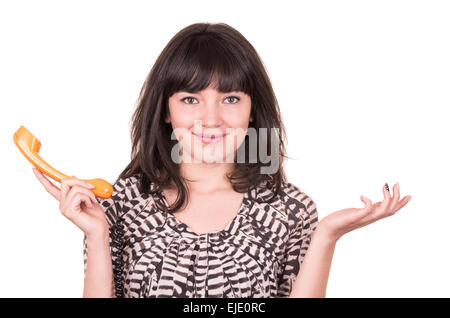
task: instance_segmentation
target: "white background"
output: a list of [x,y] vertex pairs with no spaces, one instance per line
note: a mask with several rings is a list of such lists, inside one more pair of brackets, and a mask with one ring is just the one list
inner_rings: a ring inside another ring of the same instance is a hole
[[0,74],[2,198],[0,229],[0,297],[82,297],[83,286],[82,232],[59,212],[57,201],[47,193],[32,172],[32,166],[22,155],[13,142],[14,133],[22,124],[42,142],[40,155],[59,171],[82,178],[103,178],[112,182],[129,162],[131,146],[129,131],[131,115],[144,80],[164,46],[182,28],[196,22],[224,22],[240,31],[254,46],[264,61],[278,99],[288,134],[288,155],[294,158],[287,163],[288,179],[311,197],[316,203],[320,219],[333,212],[348,207],[363,207],[359,197],[362,193],[374,202],[382,200],[382,184],[400,182],[401,196],[412,194],[411,202],[395,215],[344,235],[337,243],[328,284],[327,297],[450,297],[449,220],[449,118],[447,110],[450,105],[450,4],[446,1],[167,1],[1,1],[0,6]]

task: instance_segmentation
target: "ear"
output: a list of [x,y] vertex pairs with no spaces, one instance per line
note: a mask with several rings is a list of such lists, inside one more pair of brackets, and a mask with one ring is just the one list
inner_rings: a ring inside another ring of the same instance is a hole
[[253,117],[251,116],[249,121],[252,122],[253,122]]
[[167,115],[167,116],[164,121],[167,123],[170,123],[170,115]]

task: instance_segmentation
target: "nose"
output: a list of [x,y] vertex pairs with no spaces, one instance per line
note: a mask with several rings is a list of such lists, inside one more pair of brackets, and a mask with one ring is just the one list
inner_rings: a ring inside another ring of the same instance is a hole
[[202,125],[206,127],[218,127],[222,124],[223,120],[221,112],[219,103],[215,101],[208,101],[202,111],[200,118],[198,118],[202,120]]

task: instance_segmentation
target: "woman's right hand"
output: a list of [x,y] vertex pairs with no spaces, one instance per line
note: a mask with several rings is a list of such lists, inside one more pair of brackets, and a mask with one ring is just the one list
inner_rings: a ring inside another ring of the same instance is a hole
[[63,215],[83,231],[87,238],[101,238],[107,235],[109,228],[103,207],[98,202],[95,196],[91,190],[91,184],[74,176],[61,180],[61,189],[52,184],[45,175],[37,169],[33,167],[33,171],[46,190],[56,199],[60,202],[59,208]]

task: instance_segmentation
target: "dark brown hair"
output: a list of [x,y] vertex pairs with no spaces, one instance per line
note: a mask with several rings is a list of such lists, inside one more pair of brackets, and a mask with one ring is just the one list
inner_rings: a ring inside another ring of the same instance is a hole
[[[274,174],[259,174],[260,167],[270,165],[262,162],[249,163],[249,144],[247,134],[241,146],[245,146],[245,163],[235,162],[234,171],[227,177],[236,192],[248,192],[250,197],[252,189],[264,182],[266,187],[272,189],[274,195],[267,202],[272,202],[281,189],[282,182],[286,181],[283,166],[283,158],[285,158],[285,132],[276,98],[264,65],[255,49],[240,32],[224,23],[197,23],[188,26],[181,30],[170,40],[157,59],[146,79],[140,93],[135,111],[131,119],[132,125],[131,131],[132,147],[131,161],[117,179],[135,176],[139,181],[139,190],[143,192],[160,195],[160,191],[173,185],[177,188],[178,197],[175,203],[170,207],[169,212],[174,212],[182,207],[188,194],[187,182],[180,174],[179,165],[171,159],[171,151],[178,141],[171,139],[172,125],[164,121],[168,114],[168,99],[176,92],[182,90],[195,93],[206,88],[213,82],[218,84],[218,90],[222,93],[234,91],[242,91],[251,97],[251,115],[254,119],[248,125],[255,128],[259,141],[259,128],[267,128],[267,151],[271,153],[272,128],[278,128],[277,142],[279,146],[278,168]],[[151,192],[151,182],[157,188]],[[167,210],[163,205],[159,208]]]

